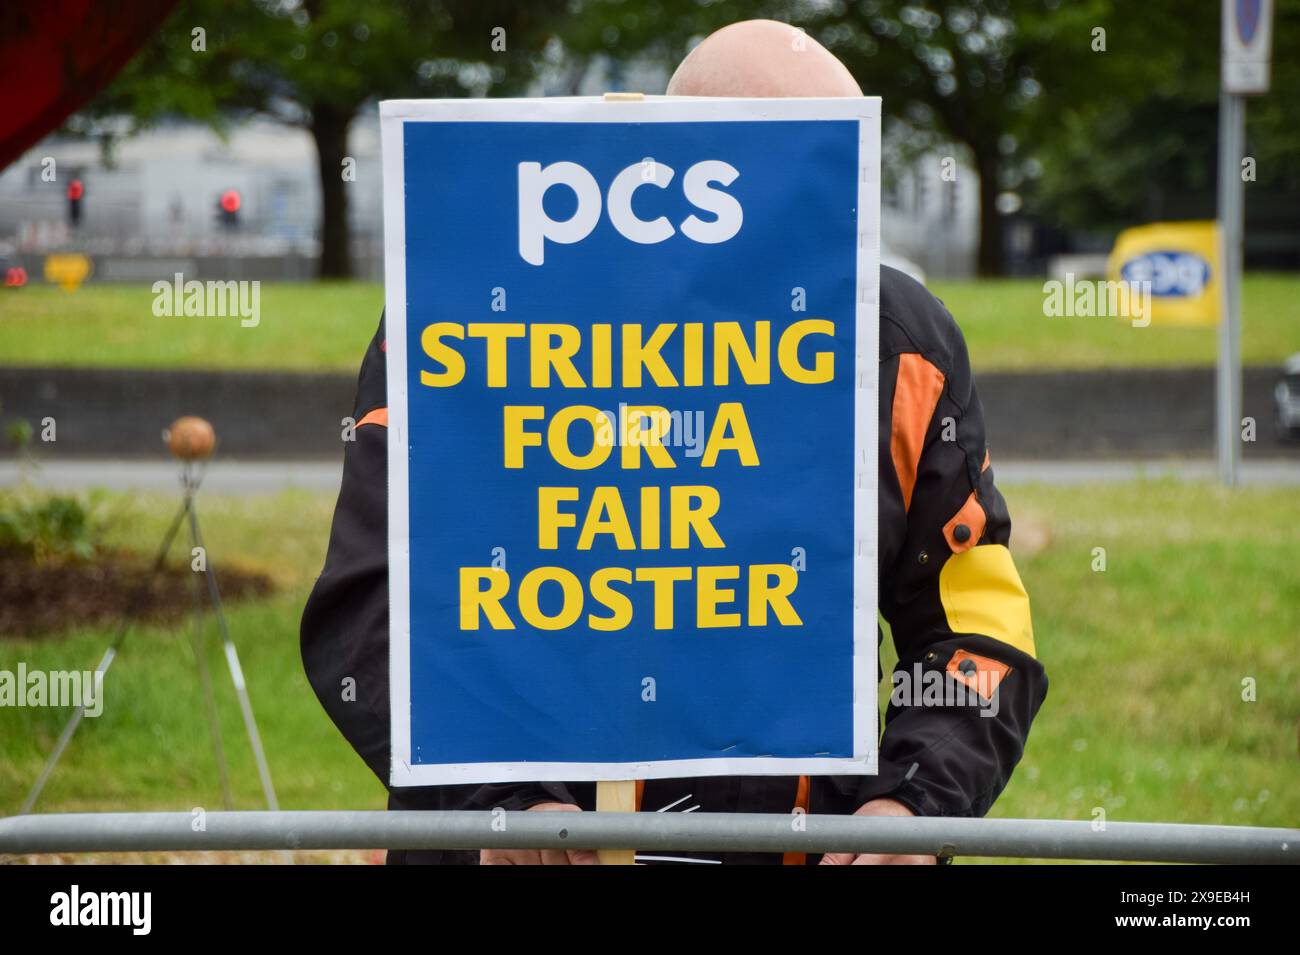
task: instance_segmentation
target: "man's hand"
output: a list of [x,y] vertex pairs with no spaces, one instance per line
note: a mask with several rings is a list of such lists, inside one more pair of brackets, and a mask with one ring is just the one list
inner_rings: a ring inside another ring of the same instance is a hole
[[[482,849],[480,853],[480,865],[592,865],[599,864],[597,853],[591,850]],[[528,811],[580,812],[581,808],[576,805],[551,802],[533,805]]]
[[[820,865],[871,865],[875,864],[932,865],[937,863],[936,857],[927,855],[905,855],[864,853],[860,854],[848,853],[828,853],[823,856]],[[853,815],[870,816],[910,816],[915,815],[906,806],[896,800],[884,798],[870,801],[858,809]]]

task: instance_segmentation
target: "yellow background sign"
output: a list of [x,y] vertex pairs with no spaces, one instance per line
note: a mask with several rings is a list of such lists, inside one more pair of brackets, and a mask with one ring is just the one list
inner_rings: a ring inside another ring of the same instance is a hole
[[1155,223],[1125,230],[1118,236],[1108,261],[1108,280],[1150,284],[1150,318],[1153,323],[1171,325],[1216,325],[1221,309],[1221,245],[1217,223],[1212,220],[1170,223]]
[[93,273],[92,261],[86,256],[78,253],[59,253],[47,256],[44,265],[44,276],[46,281],[58,284],[66,290],[73,291]]

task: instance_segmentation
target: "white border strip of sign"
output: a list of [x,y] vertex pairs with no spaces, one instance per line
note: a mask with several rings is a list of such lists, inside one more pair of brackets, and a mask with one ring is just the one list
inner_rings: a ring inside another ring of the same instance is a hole
[[[878,771],[877,650],[877,502],[880,149],[880,99],[876,97],[821,99],[744,99],[650,96],[643,100],[611,102],[591,97],[479,100],[393,100],[380,103],[383,176],[386,330],[387,341],[390,633],[390,691],[392,703],[391,784],[396,786],[545,781],[617,781],[719,775],[875,775]],[[404,122],[715,122],[766,120],[854,120],[859,122],[858,229],[856,292],[853,679],[853,757],[723,757],[630,762],[490,762],[459,764],[415,764],[411,763],[410,690],[410,565],[409,542],[404,140]]]

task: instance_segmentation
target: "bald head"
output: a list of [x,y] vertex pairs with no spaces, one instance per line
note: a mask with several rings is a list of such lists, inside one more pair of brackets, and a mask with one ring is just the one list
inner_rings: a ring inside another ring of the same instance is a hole
[[845,66],[822,45],[793,26],[769,20],[751,20],[732,24],[713,33],[698,45],[681,63],[669,82],[666,93],[670,95],[733,97],[837,97],[862,96],[862,91]]

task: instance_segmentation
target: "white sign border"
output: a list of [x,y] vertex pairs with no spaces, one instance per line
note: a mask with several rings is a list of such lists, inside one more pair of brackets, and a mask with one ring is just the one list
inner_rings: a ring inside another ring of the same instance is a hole
[[[741,99],[649,96],[639,101],[607,101],[598,97],[477,100],[393,100],[380,103],[383,181],[388,410],[388,492],[390,624],[391,783],[394,787],[556,781],[615,781],[722,775],[874,775],[878,772],[877,503],[879,269],[880,247],[880,98]],[[409,540],[404,143],[404,122],[717,122],[760,120],[857,120],[859,124],[858,225],[856,296],[853,678],[853,757],[720,757],[613,763],[524,761],[453,764],[415,764],[411,763],[410,693]]]

